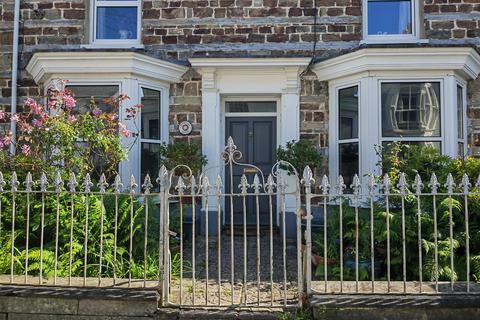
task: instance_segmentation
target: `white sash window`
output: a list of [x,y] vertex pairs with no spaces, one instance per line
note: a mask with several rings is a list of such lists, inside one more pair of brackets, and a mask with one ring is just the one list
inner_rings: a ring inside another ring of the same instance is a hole
[[90,17],[91,21],[91,39],[92,45],[119,47],[124,47],[140,45],[141,39],[141,0],[93,0],[93,3]]

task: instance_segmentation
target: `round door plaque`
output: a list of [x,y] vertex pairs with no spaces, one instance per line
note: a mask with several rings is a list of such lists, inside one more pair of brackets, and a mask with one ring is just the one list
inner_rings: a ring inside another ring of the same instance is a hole
[[191,133],[192,131],[192,125],[191,123],[187,121],[184,121],[179,124],[179,132],[183,135],[187,135]]

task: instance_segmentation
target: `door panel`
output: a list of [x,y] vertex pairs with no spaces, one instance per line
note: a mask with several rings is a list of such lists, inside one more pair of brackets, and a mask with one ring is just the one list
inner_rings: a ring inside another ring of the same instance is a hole
[[[266,180],[276,159],[276,117],[230,117],[226,119],[226,140],[230,136],[233,138],[238,150],[242,153],[242,158],[237,162],[256,165],[262,172]],[[234,164],[231,176],[229,167],[226,168],[226,182],[225,186],[227,193],[239,194],[241,191],[239,188],[240,181],[243,174],[247,176],[249,184],[253,183],[255,171],[243,166],[235,166]],[[247,196],[245,200],[246,216],[248,225],[256,225],[256,196]],[[243,220],[244,204],[243,197],[234,196],[233,199],[234,224],[243,225]],[[260,224],[265,225],[269,225],[269,206],[268,197],[264,196],[259,196],[259,202]],[[230,199],[228,196],[225,200],[226,223],[230,225]],[[275,199],[272,199],[273,206],[275,206]]]

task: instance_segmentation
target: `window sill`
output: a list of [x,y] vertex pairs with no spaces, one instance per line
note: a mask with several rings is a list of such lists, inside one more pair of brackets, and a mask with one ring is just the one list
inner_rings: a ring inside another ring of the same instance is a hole
[[388,38],[384,39],[366,39],[361,41],[360,44],[412,44],[427,44],[429,43],[429,39],[419,39],[415,38],[405,39],[399,39]]
[[81,45],[81,48],[88,49],[143,49],[145,48],[143,44],[134,43],[128,44],[92,44],[94,43],[90,44]]

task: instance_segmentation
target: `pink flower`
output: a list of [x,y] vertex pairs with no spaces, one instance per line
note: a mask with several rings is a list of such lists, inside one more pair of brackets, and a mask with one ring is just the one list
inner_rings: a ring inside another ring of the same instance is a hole
[[6,135],[3,139],[3,144],[7,146],[11,144],[12,140],[12,137],[13,135],[11,131],[9,131],[8,135]]
[[126,138],[130,137],[131,133],[128,129],[124,129],[126,130],[122,130],[121,133],[125,138]]
[[11,120],[15,122],[18,122],[20,118],[19,114],[14,114],[13,116],[12,114]]
[[41,115],[43,113],[43,109],[41,105],[35,104],[36,105],[32,106],[32,110],[34,114]]
[[30,133],[32,130],[32,126],[25,122],[21,123],[20,123],[19,127],[22,132]]
[[40,114],[44,111],[43,110],[42,106],[37,103],[34,99],[30,98],[29,98],[25,100],[24,103],[25,106],[30,108],[34,114]]
[[125,124],[121,123],[118,124],[119,128],[120,134],[124,136],[126,138],[130,137],[131,133],[126,127]]
[[4,111],[0,110],[0,120],[5,119],[5,115],[6,115]]
[[69,115],[68,117],[68,121],[71,123],[73,123],[77,121],[77,118],[73,115]]
[[76,105],[76,101],[72,96],[68,94],[64,94],[63,98],[64,102],[66,108],[70,110],[74,108]]
[[33,113],[38,114],[42,113],[43,111],[43,110],[42,106],[37,103],[36,101],[31,98],[28,98],[24,103],[27,108],[28,106],[31,110],[32,108]]
[[34,119],[33,118],[32,123],[33,125],[37,127],[41,127],[43,125],[43,121],[42,120]]
[[31,150],[30,146],[23,144],[21,147],[22,154],[26,155],[26,156],[30,155],[31,151]]
[[102,112],[102,110],[97,107],[98,108],[95,108],[92,112],[94,116],[99,116]]
[[51,108],[55,108],[54,109],[57,107],[58,101],[54,99],[50,99],[48,102],[48,106]]
[[37,102],[32,98],[28,98],[24,101],[24,105],[31,108],[36,105],[37,105]]

